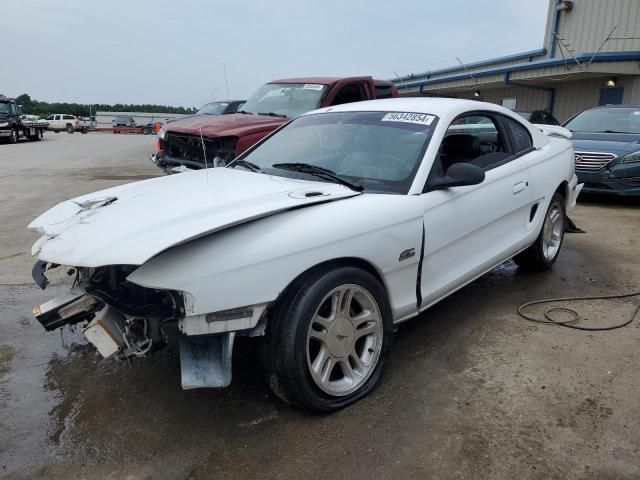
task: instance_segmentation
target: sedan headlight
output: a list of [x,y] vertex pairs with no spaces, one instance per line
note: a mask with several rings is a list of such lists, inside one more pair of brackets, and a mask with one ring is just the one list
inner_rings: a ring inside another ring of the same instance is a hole
[[162,140],[164,140],[165,139],[166,131],[164,127],[161,127],[157,134],[158,138]]
[[7,122],[0,122],[0,127],[6,127],[10,124]]
[[640,162],[640,151],[638,151],[627,155],[622,159],[621,163],[625,163]]

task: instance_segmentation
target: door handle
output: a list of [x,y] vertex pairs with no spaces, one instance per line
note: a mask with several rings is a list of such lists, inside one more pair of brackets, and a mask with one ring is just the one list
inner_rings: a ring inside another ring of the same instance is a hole
[[526,187],[528,185],[524,182],[519,182],[513,185],[513,193],[514,195],[519,193],[523,191]]

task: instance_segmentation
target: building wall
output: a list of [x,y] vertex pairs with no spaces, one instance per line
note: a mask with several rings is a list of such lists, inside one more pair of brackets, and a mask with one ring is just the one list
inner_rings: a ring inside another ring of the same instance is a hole
[[[567,82],[557,85],[554,106],[554,116],[562,122],[566,120],[583,109],[598,105],[600,96],[601,89],[605,87],[605,78],[593,78]],[[623,103],[627,104],[632,103],[640,104],[640,82],[637,77],[623,77],[617,79],[617,86],[624,88]]]
[[[635,37],[635,39],[627,39],[609,40],[602,47],[601,52],[640,50],[640,0],[575,0],[573,10],[561,12],[558,27],[559,35],[568,46],[573,49],[574,53],[587,52],[595,52],[602,44],[614,26],[617,26],[612,37]],[[555,2],[551,1],[547,29],[551,24],[551,29],[546,32],[550,35],[553,31],[553,21],[555,17]],[[555,57],[561,57],[558,45],[555,51]]]
[[[550,93],[546,91],[518,86],[511,86],[502,88],[484,89],[480,90],[481,96],[479,99],[486,102],[501,104],[503,99],[512,98],[516,98],[516,110],[526,111],[541,110],[548,110],[550,99]],[[459,98],[473,99],[473,92],[466,92],[459,95]]]

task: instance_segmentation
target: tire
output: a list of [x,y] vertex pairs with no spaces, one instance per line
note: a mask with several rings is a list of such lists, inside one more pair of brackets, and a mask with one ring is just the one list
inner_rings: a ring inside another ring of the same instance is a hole
[[84,128],[82,129],[81,130],[81,134],[86,134],[88,133],[88,129]]
[[67,124],[65,129],[67,133],[72,134],[74,133],[74,129],[72,125],[71,124]]
[[[276,395],[289,404],[315,413],[328,413],[342,409],[369,394],[380,381],[392,342],[393,328],[391,311],[385,290],[378,280],[368,272],[357,268],[329,266],[311,272],[287,288],[272,310],[262,348],[263,364],[268,383]],[[348,313],[341,315],[336,306],[343,297],[349,304]],[[366,311],[373,313],[358,324],[357,316]],[[338,313],[334,319],[329,312]]]
[[18,142],[18,132],[15,128],[11,130],[11,134],[8,141],[10,144],[14,144]]
[[561,249],[564,237],[564,229],[566,221],[565,200],[563,196],[556,192],[552,198],[549,207],[546,212],[542,228],[535,242],[525,250],[513,258],[515,262],[522,270],[529,271],[543,271],[551,269],[557,259]]
[[149,135],[151,133],[151,129],[147,127],[145,127],[144,129],[143,127],[142,133],[145,135]]

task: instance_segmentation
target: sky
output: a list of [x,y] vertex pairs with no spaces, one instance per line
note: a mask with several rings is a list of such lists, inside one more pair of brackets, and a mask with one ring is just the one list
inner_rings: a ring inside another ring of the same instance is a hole
[[224,69],[227,77],[229,98],[244,99],[261,85],[273,79],[304,76],[339,76],[368,75],[385,79],[457,64],[456,56],[465,63],[542,48],[548,0],[405,0],[398,2],[371,0],[329,0],[312,2],[303,0],[144,0],[2,0],[4,47],[0,78],[0,93],[11,96],[27,93],[34,99],[52,102],[105,103],[148,103],[179,106],[200,106],[210,100],[227,98]]

